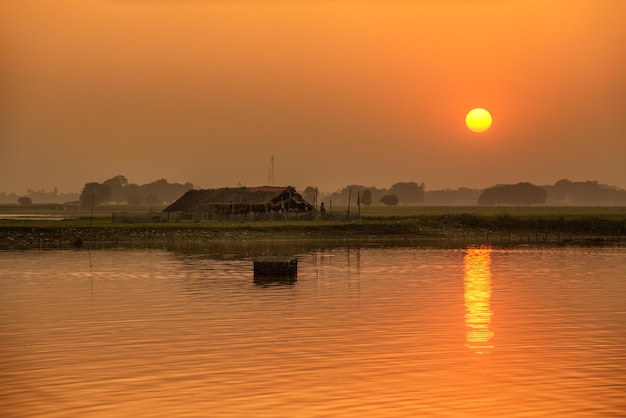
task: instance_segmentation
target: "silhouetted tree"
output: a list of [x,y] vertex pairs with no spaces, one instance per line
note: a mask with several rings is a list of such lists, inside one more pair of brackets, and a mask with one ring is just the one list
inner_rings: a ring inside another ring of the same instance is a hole
[[361,204],[365,205],[366,206],[370,206],[372,202],[372,193],[370,189],[364,189],[361,193]]
[[127,197],[127,203],[130,205],[136,206],[141,205],[141,204],[143,201],[143,199],[141,195],[137,194],[132,194]]
[[307,186],[304,190],[301,195],[306,201],[310,203],[314,203],[316,199],[316,196],[317,192],[315,187],[311,186]]
[[374,187],[367,187],[360,185],[351,185],[344,188],[325,197],[325,199],[332,200],[334,203],[347,205],[350,194],[350,189],[352,189],[352,196],[354,197],[356,193],[362,192],[367,189],[371,191],[372,195],[372,201],[378,201],[379,198],[388,193],[386,189],[377,189]]
[[139,185],[133,183],[129,183],[124,190],[124,195],[126,202],[130,205],[138,205],[142,203],[143,199],[142,192]]
[[450,189],[426,191],[425,194],[425,202],[432,205],[472,205],[476,204],[478,197],[482,192],[481,190],[462,187],[454,190]]
[[414,182],[399,182],[401,183],[396,183],[389,188],[389,193],[394,194],[404,203],[410,204],[411,203],[423,203],[425,194],[425,187],[424,183],[418,184]]
[[158,196],[160,202],[173,202],[179,198],[189,190],[194,188],[193,184],[189,183],[182,184],[178,183],[170,183],[165,179],[160,179],[150,183],[139,186],[140,194],[145,197],[150,194]]
[[28,205],[32,204],[32,200],[28,197],[21,197],[17,200],[19,204],[24,205]]
[[598,181],[573,182],[566,179],[558,180],[553,186],[541,186],[547,191],[547,200],[549,204],[588,205],[613,205],[620,206],[626,204],[626,191],[614,186],[609,186],[605,184],[599,184]]
[[[172,202],[176,200],[189,190],[194,188],[193,184],[189,183],[182,184],[178,183],[170,183],[165,179],[160,179],[147,184],[139,185],[129,182],[127,178],[122,174],[106,180],[101,184],[109,188],[109,196],[105,201],[113,201],[119,203],[125,202],[135,205],[140,204],[145,201],[149,194],[158,197],[158,202]],[[81,196],[80,201],[91,202],[86,196]],[[90,183],[92,188],[99,183]]]
[[153,194],[148,194],[145,198],[145,203],[148,205],[155,205],[159,203],[159,200],[157,196]]
[[478,198],[478,205],[526,205],[541,204],[545,203],[547,194],[544,189],[526,182],[527,183],[519,183],[515,185],[502,185],[494,186],[485,190]]
[[91,208],[93,204],[93,206],[100,205],[109,201],[111,193],[109,186],[95,182],[85,184],[85,185],[81,193],[79,199],[81,203],[81,208],[86,209]]
[[394,194],[388,194],[386,195],[385,195],[380,198],[380,202],[386,205],[390,206],[394,206],[398,205],[399,201],[398,197]]
[[111,195],[110,200],[115,202],[120,203],[126,200],[125,195],[125,189],[129,183],[126,177],[122,175],[119,175],[104,181],[103,184],[109,187],[111,191]]

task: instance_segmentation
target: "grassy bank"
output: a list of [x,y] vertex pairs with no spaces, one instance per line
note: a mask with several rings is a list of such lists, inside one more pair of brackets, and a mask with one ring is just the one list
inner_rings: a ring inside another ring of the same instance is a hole
[[[508,244],[525,243],[564,243],[611,244],[626,241],[626,207],[498,207],[376,207],[362,208],[360,214],[352,209],[348,219],[348,207],[333,208],[333,220],[290,221],[150,222],[112,223],[112,215],[115,210],[145,212],[147,208],[100,208],[93,212],[80,211],[72,212],[7,206],[0,208],[0,214],[41,216],[36,219],[0,219],[0,249],[25,248],[71,248],[79,238],[81,243],[126,245],[134,243],[203,242],[214,240],[285,240],[364,241],[433,239],[454,240],[469,244],[494,243]],[[62,220],[44,219],[49,216],[56,216]]]

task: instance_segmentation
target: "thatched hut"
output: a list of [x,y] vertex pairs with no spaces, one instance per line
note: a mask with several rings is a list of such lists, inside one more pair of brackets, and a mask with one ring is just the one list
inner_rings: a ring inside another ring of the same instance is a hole
[[314,207],[309,203],[291,186],[283,187],[262,186],[258,187],[246,187],[190,190],[164,210],[168,215],[168,219],[207,220],[232,219],[237,217],[245,219],[256,219],[281,217],[298,218],[312,216]]

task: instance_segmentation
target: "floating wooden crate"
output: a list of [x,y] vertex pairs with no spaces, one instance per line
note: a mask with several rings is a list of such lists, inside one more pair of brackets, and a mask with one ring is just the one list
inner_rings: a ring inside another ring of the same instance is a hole
[[254,260],[254,277],[261,277],[268,276],[273,277],[289,277],[293,278],[297,277],[297,259],[294,257],[267,256],[263,257],[260,257]]

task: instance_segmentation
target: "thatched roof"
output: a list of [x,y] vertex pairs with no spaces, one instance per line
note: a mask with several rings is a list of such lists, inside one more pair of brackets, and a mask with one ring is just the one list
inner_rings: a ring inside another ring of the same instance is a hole
[[288,210],[309,211],[313,209],[312,205],[305,201],[303,197],[291,186],[283,187],[262,186],[258,187],[248,187],[190,190],[164,210],[164,212],[198,212],[202,211],[225,212],[260,212],[276,210]]

